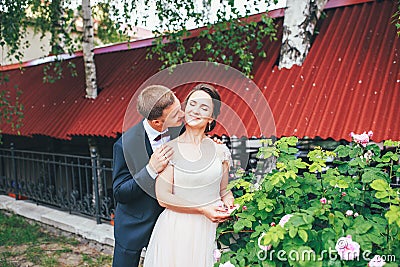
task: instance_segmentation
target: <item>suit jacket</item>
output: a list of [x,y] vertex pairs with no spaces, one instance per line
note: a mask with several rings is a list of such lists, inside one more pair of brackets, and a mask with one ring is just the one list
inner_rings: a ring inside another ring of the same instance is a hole
[[[115,214],[114,229],[115,242],[124,248],[131,250],[140,250],[148,244],[154,225],[159,215],[163,209],[155,198],[155,179],[152,178],[145,167],[149,163],[149,158],[153,152],[143,125],[143,121],[141,121],[121,136],[114,145],[113,150],[113,191],[114,197],[117,203]],[[174,130],[171,135],[171,139],[175,138],[179,130]]]

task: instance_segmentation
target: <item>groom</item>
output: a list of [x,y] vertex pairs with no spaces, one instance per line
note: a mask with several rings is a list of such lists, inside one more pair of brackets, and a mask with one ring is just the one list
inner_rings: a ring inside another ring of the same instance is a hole
[[181,109],[179,101],[172,91],[166,87],[159,85],[153,85],[144,89],[138,97],[137,110],[145,118],[122,135],[114,145],[113,152],[113,189],[114,197],[117,203],[115,214],[115,224],[114,228],[115,244],[113,260],[113,267],[138,266],[142,249],[148,244],[154,224],[162,210],[155,198],[155,177],[164,170],[172,156],[173,150],[163,144],[178,136],[179,127],[169,131],[170,136],[166,133],[169,127],[178,127],[182,125],[184,115]]

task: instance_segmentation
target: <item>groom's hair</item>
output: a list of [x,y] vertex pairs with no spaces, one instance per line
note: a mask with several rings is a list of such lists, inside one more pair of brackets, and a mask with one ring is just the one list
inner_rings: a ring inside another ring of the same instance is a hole
[[137,109],[140,114],[145,118],[152,120],[160,118],[163,114],[163,110],[173,104],[175,100],[174,93],[168,88],[164,86],[160,85],[151,85],[142,90],[138,97],[137,104]]

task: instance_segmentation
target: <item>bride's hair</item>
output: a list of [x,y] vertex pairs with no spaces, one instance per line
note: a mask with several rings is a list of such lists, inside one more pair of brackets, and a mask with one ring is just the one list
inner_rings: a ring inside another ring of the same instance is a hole
[[185,107],[186,105],[188,100],[193,93],[197,91],[203,91],[208,94],[212,98],[213,106],[213,114],[212,112],[213,121],[206,127],[205,132],[206,133],[211,131],[215,128],[216,124],[216,119],[220,113],[221,103],[221,98],[219,93],[218,92],[212,85],[202,83],[197,85],[189,92],[184,102]]

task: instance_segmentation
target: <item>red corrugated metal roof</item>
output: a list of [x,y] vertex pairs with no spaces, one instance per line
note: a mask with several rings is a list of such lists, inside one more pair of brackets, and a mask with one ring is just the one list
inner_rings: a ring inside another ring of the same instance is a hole
[[[279,55],[282,19],[277,20],[279,25],[278,36],[279,40],[275,42],[266,41],[267,59],[256,58],[254,65],[254,81],[262,91],[270,106],[275,120],[277,136],[318,137],[350,140],[349,132],[374,131],[373,141],[380,141],[384,139],[400,139],[399,117],[400,95],[399,54],[400,42],[391,16],[396,10],[395,2],[389,0],[385,1],[350,1],[337,0],[328,2],[327,17],[319,23],[319,32],[302,67],[279,70],[276,65]],[[43,65],[26,67],[21,74],[18,70],[6,70],[1,73],[10,75],[10,82],[6,85],[0,85],[0,89],[12,88],[16,82],[23,93],[21,100],[25,106],[25,118],[21,134],[28,136],[39,134],[67,140],[76,135],[93,135],[114,137],[121,132],[125,111],[131,98],[142,83],[157,72],[161,64],[155,60],[145,60],[149,39],[132,45],[131,49],[111,52],[115,47],[96,51],[98,85],[102,90],[96,100],[84,99],[85,90],[82,57],[70,59],[77,67],[78,77],[71,77],[66,72],[63,79],[52,84],[42,84]],[[245,118],[246,135],[258,136],[266,130],[258,128],[257,121],[258,117],[268,116],[268,113],[254,115],[245,102],[228,90],[220,88],[224,102],[229,103],[241,118]],[[241,135],[243,131],[234,118],[225,114],[223,109],[221,116],[224,126],[230,128],[229,134]],[[231,81],[232,87],[241,88],[245,85],[239,82]],[[182,99],[187,91],[176,89],[178,96]],[[1,126],[5,133],[14,134],[8,126]],[[223,126],[216,128],[216,133],[225,133]],[[206,77],[213,77],[216,73],[200,73]],[[263,105],[259,100],[252,108]],[[194,42],[193,38],[185,42]],[[200,56],[196,60],[205,59]],[[347,5],[351,2],[356,5]]]

